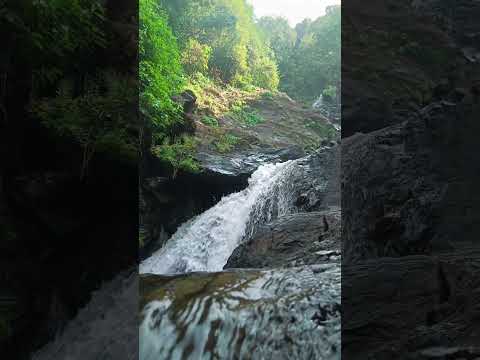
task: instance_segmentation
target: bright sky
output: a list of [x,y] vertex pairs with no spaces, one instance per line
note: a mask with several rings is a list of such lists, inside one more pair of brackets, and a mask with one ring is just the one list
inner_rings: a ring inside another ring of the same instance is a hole
[[253,5],[256,17],[269,16],[282,16],[288,19],[292,27],[306,18],[309,18],[313,20],[320,16],[324,15],[326,6],[340,4],[341,0],[247,0]]

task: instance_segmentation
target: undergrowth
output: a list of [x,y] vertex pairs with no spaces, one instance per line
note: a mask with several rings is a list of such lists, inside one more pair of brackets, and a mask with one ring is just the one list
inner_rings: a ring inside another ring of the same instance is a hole
[[184,135],[172,143],[167,139],[165,139],[164,143],[160,145],[154,146],[152,152],[162,160],[172,165],[173,169],[173,177],[174,179],[180,170],[195,173],[200,171],[200,167],[195,157],[197,145],[197,140],[190,136]]
[[237,143],[239,142],[240,138],[234,135],[230,134],[222,134],[214,143],[214,144],[218,152],[222,153],[226,153],[232,151]]

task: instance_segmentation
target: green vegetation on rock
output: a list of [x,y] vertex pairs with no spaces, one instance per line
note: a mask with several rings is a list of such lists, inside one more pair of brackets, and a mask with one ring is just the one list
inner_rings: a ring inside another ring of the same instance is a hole
[[184,80],[179,51],[176,40],[167,22],[167,16],[156,0],[140,0],[139,49],[140,60],[139,65],[140,91],[140,111],[146,122],[152,126],[157,135],[157,139],[162,142],[168,134],[170,129],[180,118],[179,114],[180,110],[179,106],[173,102],[171,97],[180,90]]
[[226,153],[231,151],[239,141],[239,137],[236,136],[231,134],[222,134],[215,143],[216,149],[221,153]]
[[194,138],[185,135],[171,143],[166,138],[164,143],[153,148],[153,153],[161,159],[169,163],[173,166],[173,177],[175,177],[178,171],[182,170],[190,172],[195,172],[199,171],[199,167],[194,157],[197,144]]
[[[140,109],[143,122],[152,132],[152,153],[174,169],[174,176],[180,171],[200,171],[194,156],[199,149],[222,153],[253,147],[263,142],[267,145],[297,143],[302,146],[320,143],[322,135],[329,139],[333,136],[324,125],[325,119],[317,118],[322,124],[308,126],[309,110],[300,110],[289,97],[279,92],[279,88],[297,100],[309,102],[323,93],[336,101],[339,87],[340,59],[340,7],[329,7],[326,14],[313,21],[305,21],[292,29],[284,18],[255,18],[252,6],[245,0],[140,0]],[[197,110],[192,114],[183,115],[180,107],[172,99],[185,90],[195,93]],[[272,131],[271,140],[264,139],[272,125],[279,128]]]
[[230,114],[230,115],[239,122],[248,126],[254,126],[263,122],[264,120],[262,116],[254,109],[249,108],[248,106],[243,107],[235,106]]
[[137,94],[133,85],[129,83],[129,79],[117,74],[109,72],[103,72],[87,78],[84,82],[84,93],[79,96],[74,96],[73,90],[68,83],[59,89],[56,97],[38,100],[34,102],[32,109],[34,114],[42,121],[44,125],[59,134],[71,137],[81,145],[84,151],[82,169],[82,177],[86,174],[89,162],[96,151],[107,152],[136,161],[138,152],[137,139],[133,136],[135,128],[131,121],[135,116]]
[[108,41],[115,33],[106,18],[107,11],[104,2],[84,0],[64,0],[60,1],[26,1],[10,2],[0,12],[0,25],[4,34],[16,34],[10,39],[6,39],[9,48],[15,48],[10,44],[21,43],[15,57],[20,64],[28,64],[23,73],[31,73],[29,81],[30,97],[30,114],[35,122],[40,120],[43,126],[51,130],[53,136],[71,139],[81,146],[83,153],[80,175],[85,176],[91,159],[96,152],[105,152],[120,160],[136,161],[138,153],[138,125],[136,121],[137,107],[136,80],[127,72],[113,71],[109,66],[93,55],[107,50]]
[[211,116],[204,116],[201,121],[202,121],[202,123],[208,126],[215,127],[215,128],[219,126],[218,120],[215,118]]

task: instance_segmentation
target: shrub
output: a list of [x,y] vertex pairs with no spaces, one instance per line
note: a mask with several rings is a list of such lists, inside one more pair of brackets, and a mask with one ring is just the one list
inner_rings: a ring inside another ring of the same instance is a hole
[[226,153],[231,151],[233,149],[240,139],[240,138],[231,134],[224,134],[215,142],[215,146],[218,152],[222,153]]
[[199,43],[196,39],[189,39],[189,40],[182,54],[182,61],[183,67],[187,74],[192,74],[197,73],[208,74],[208,65],[212,50],[210,46]]
[[208,126],[215,127],[215,128],[219,126],[218,120],[216,118],[209,116],[204,116],[201,121],[202,121],[202,123]]
[[32,106],[32,111],[46,127],[51,129],[59,135],[72,137],[83,149],[83,159],[81,171],[81,179],[87,174],[88,165],[90,160],[97,151],[112,153],[126,157],[131,160],[136,160],[138,153],[137,125],[131,120],[136,118],[137,108],[137,93],[134,86],[129,83],[129,79],[119,74],[105,71],[85,80],[85,93],[75,98],[69,88],[59,89],[57,97],[35,101]]
[[156,146],[153,149],[153,153],[162,160],[167,162],[173,166],[173,178],[175,178],[179,170],[181,170],[194,173],[200,171],[200,167],[194,156],[196,151],[197,143],[196,138],[185,135],[170,144],[167,138],[162,145]]
[[264,118],[255,110],[248,107],[234,106],[233,105],[232,110],[230,115],[236,120],[248,126],[255,126],[264,121]]
[[332,100],[336,98],[337,90],[337,89],[335,86],[329,85],[322,91],[322,95],[328,100]]
[[252,70],[253,84],[259,87],[264,88],[270,90],[275,90],[278,88],[280,80],[277,65],[273,59],[266,57],[262,57],[255,61],[252,65]]

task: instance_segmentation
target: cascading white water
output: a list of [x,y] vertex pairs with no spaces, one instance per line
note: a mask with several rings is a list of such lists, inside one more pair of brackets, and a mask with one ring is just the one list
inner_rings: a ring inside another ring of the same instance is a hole
[[[298,268],[266,270],[236,270],[228,272],[202,274],[196,273],[185,276],[157,277],[151,276],[144,279],[150,285],[143,295],[152,300],[143,307],[139,332],[139,360],[178,359],[204,360],[221,359],[229,360],[240,359],[263,360],[267,359],[286,360],[314,359],[319,360],[338,360],[342,357],[339,350],[341,328],[340,315],[340,264],[325,264]],[[321,324],[314,320],[321,312],[324,318]],[[168,288],[168,291],[157,291]]]
[[262,165],[254,172],[249,180],[249,186],[244,190],[225,197],[215,206],[181,226],[177,231],[168,241],[165,246],[140,264],[140,273],[169,274],[199,271],[217,271],[222,270],[229,257],[242,240],[253,232],[257,225],[268,222],[274,217],[294,211],[291,197],[293,184],[290,176],[295,169],[295,160],[282,163]]

